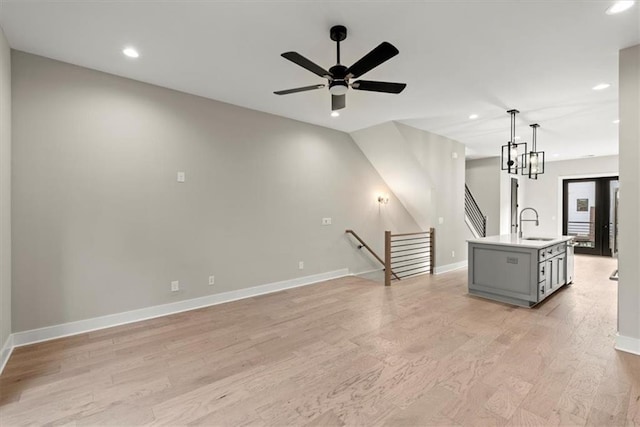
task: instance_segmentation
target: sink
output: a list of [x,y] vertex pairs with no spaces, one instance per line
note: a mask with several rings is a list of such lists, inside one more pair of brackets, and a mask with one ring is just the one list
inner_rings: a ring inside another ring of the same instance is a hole
[[522,238],[522,240],[539,241],[551,241],[556,240],[556,238],[542,237],[525,237],[527,238]]

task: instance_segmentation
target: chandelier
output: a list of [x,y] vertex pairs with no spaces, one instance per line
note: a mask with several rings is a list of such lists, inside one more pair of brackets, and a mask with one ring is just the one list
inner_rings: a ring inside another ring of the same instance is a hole
[[529,126],[533,129],[532,150],[529,152],[522,155],[521,163],[522,167],[521,171],[523,175],[528,175],[528,178],[533,179],[537,179],[538,175],[544,173],[545,154],[544,151],[536,151],[537,143],[536,139],[537,129],[541,126],[538,124],[532,124]]
[[501,157],[501,170],[505,170],[510,174],[517,174],[523,171],[524,167],[522,163],[524,159],[522,155],[527,153],[527,146],[526,142],[516,143],[515,138],[515,116],[520,112],[515,109],[507,110],[511,117],[511,132],[510,139],[507,144],[502,146]]

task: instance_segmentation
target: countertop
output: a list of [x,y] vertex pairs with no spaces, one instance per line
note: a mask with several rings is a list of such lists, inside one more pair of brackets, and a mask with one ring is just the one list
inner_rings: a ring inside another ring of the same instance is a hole
[[568,241],[574,238],[571,236],[533,236],[536,237],[543,237],[553,240],[527,240],[527,238],[532,236],[525,236],[521,238],[516,234],[509,234],[505,235],[488,236],[483,238],[470,239],[466,242],[473,243],[490,244],[495,245],[514,246],[530,248],[543,248],[552,245]]

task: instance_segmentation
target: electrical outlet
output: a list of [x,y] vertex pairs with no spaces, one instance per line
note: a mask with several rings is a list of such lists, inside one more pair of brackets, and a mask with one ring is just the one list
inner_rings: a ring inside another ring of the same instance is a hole
[[211,276],[209,276],[208,280],[208,284],[210,285],[214,285],[215,283],[215,278],[212,274]]
[[172,281],[171,284],[171,290],[172,292],[176,292],[179,291],[179,281]]
[[185,172],[177,172],[177,182],[183,183],[184,181],[185,183]]
[[298,266],[299,270],[305,269],[304,268],[304,263],[303,261],[299,261]]
[[324,226],[331,225],[332,223],[332,218],[328,217],[330,218],[322,218],[322,225]]
[[455,258],[455,251],[452,250],[451,253],[452,258]]

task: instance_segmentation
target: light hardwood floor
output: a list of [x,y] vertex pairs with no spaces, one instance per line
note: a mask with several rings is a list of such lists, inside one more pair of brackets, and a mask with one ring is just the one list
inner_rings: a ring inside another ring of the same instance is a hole
[[198,424],[227,426],[258,425],[364,425],[368,426],[475,425],[640,425],[640,357],[613,350],[616,327],[616,283],[607,280],[616,263],[612,259],[577,256],[575,285],[563,289],[536,309],[523,309],[466,295],[466,269],[438,276],[424,276],[394,284],[390,289],[361,278],[344,278],[324,283],[16,349],[0,379],[0,422],[1,426],[33,424],[79,425]]

